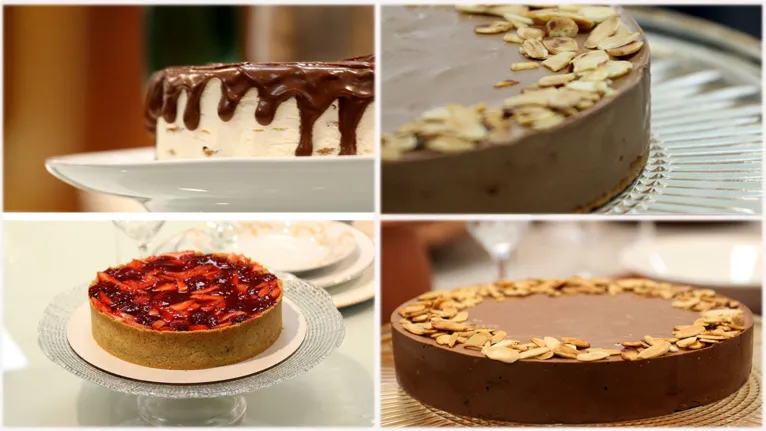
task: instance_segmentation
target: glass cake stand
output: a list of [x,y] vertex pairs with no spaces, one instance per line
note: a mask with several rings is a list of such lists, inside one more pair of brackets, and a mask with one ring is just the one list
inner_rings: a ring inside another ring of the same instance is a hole
[[[717,426],[736,427],[762,427],[761,361],[762,337],[761,318],[755,317],[754,366],[749,379],[739,391],[718,402],[664,416],[632,421],[584,425],[577,426],[598,427],[683,427],[696,426],[713,427]],[[381,331],[381,365],[380,396],[381,427],[508,427],[531,426],[527,424],[488,420],[456,415],[425,405],[414,399],[399,387],[396,379],[393,361],[390,324],[386,324]],[[536,427],[541,425],[530,425]]]
[[759,214],[761,210],[762,157],[761,56],[760,43],[747,35],[704,21],[676,13],[646,8],[630,8],[645,31],[652,49],[652,130],[653,140],[647,165],[639,178],[620,195],[597,211],[606,214],[688,213],[715,214]]
[[158,426],[222,426],[235,424],[242,419],[246,410],[246,401],[242,395],[279,384],[304,373],[324,360],[341,344],[345,334],[343,319],[326,291],[287,274],[279,274],[284,281],[284,292],[300,309],[306,321],[307,329],[305,339],[298,349],[287,359],[275,366],[255,374],[232,380],[205,384],[179,385],[153,383],[129,379],[103,371],[80,358],[71,348],[67,339],[67,324],[71,315],[86,299],[87,285],[80,286],[55,298],[46,310],[38,328],[38,343],[41,349],[50,360],[82,379],[119,392],[137,395],[138,415],[148,424]]

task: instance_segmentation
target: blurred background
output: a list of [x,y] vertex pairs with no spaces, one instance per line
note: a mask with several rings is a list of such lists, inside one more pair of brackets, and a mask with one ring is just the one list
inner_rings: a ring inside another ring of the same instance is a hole
[[153,145],[143,125],[144,84],[153,71],[172,65],[246,61],[329,61],[374,53],[374,8],[369,6],[4,6],[4,211],[144,211],[137,203],[77,190],[47,174],[44,159],[56,155]]
[[382,243],[381,285],[382,323],[387,323],[394,309],[406,301],[429,290],[440,290],[491,282],[501,279],[552,278],[580,275],[584,277],[616,277],[637,276],[689,285],[714,288],[722,294],[739,300],[761,315],[762,264],[763,260],[761,225],[757,222],[615,222],[593,221],[579,222],[469,221],[465,222],[383,222],[381,233]]

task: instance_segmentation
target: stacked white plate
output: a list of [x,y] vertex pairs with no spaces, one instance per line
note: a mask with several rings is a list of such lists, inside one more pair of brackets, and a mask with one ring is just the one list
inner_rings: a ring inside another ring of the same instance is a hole
[[369,236],[353,226],[342,222],[332,221],[300,222],[259,221],[255,222],[236,222],[236,238],[222,250],[215,246],[215,241],[209,230],[202,228],[192,229],[169,239],[157,249],[156,253],[183,250],[199,250],[205,252],[239,252],[251,258],[273,271],[290,273],[303,280],[328,290],[336,306],[340,308],[366,301],[374,297],[374,271],[375,245]]

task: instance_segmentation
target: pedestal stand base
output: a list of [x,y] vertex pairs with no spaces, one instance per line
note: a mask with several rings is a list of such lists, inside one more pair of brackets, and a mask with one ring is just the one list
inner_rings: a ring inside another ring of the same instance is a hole
[[235,424],[242,419],[246,410],[246,402],[243,396],[238,396],[192,399],[173,399],[142,396],[138,396],[137,402],[139,415],[147,424],[155,426],[226,426]]

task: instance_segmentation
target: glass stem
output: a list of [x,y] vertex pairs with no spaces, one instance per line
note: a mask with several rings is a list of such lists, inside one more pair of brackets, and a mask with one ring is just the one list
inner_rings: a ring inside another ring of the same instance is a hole
[[495,256],[495,260],[497,265],[498,273],[498,282],[507,278],[507,269],[511,254],[509,253],[500,253]]

